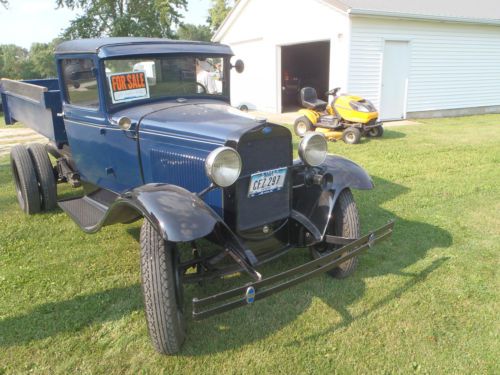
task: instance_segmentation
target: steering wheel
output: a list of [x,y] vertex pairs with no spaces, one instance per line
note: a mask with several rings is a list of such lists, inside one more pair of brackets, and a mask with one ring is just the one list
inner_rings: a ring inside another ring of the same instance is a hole
[[206,87],[202,84],[198,82],[181,82],[172,88],[173,93],[174,92],[181,93],[187,95],[201,94],[205,94],[208,93]]
[[338,92],[340,89],[340,87],[336,87],[338,88],[334,88],[334,89],[327,92],[326,91],[326,95],[331,95],[336,96]]
[[200,82],[196,82],[196,86],[201,88],[202,90],[202,92],[198,92],[196,93],[203,94],[207,94],[208,92],[206,87],[202,84]]

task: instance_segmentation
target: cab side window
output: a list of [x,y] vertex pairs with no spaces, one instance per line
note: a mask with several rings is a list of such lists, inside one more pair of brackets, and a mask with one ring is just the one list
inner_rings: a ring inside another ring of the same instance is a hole
[[68,102],[73,105],[95,109],[99,108],[99,96],[98,92],[97,79],[95,75],[94,62],[90,59],[66,59],[62,61],[62,69],[64,77],[64,83],[67,96]]

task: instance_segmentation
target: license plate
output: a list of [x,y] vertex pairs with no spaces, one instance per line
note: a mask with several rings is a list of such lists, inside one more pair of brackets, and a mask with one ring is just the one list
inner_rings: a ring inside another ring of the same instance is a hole
[[287,168],[281,168],[253,174],[251,176],[248,193],[248,197],[253,197],[274,192],[278,191],[282,189],[286,178]]

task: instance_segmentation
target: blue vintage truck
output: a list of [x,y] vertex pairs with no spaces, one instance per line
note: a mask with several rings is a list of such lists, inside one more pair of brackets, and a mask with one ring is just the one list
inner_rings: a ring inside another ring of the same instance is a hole
[[[327,154],[327,143],[322,134],[312,132],[305,135],[298,146],[299,158],[293,161],[292,135],[288,128],[254,118],[230,106],[230,77],[232,68],[241,74],[245,65],[239,60],[232,64],[233,53],[227,45],[142,38],[104,38],[63,42],[56,49],[57,79],[18,81],[2,79],[0,89],[6,123],[22,122],[50,140],[48,145],[35,144],[15,146],[11,152],[11,167],[19,204],[26,215],[61,207],[84,232],[93,233],[107,225],[133,222],[144,218],[140,235],[142,281],[146,318],[152,342],[157,351],[167,354],[178,353],[185,338],[185,317],[189,310],[193,319],[200,319],[254,302],[319,274],[346,277],[354,271],[359,253],[392,235],[393,222],[361,237],[358,211],[350,189],[372,189],[372,180],[360,166],[342,157]],[[183,301],[183,283],[207,281],[237,272],[249,275],[252,280],[239,287],[201,298],[194,298],[190,309]],[[258,267],[294,249],[308,247],[314,260],[276,275],[262,277]],[[62,183],[83,188],[84,196],[58,201],[56,186]],[[201,238],[209,241],[214,245],[201,249]],[[179,243],[188,243],[188,250],[180,250]]]

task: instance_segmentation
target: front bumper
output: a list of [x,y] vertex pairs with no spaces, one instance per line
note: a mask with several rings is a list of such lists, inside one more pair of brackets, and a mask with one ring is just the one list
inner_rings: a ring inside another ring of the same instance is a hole
[[356,240],[353,240],[346,245],[320,258],[262,280],[248,283],[243,286],[200,299],[193,298],[192,303],[193,319],[198,320],[243,306],[247,305],[293,286],[313,277],[329,271],[345,261],[360,254],[360,253],[373,247],[375,244],[388,238],[392,235],[394,222],[392,221],[387,224],[372,232]]

